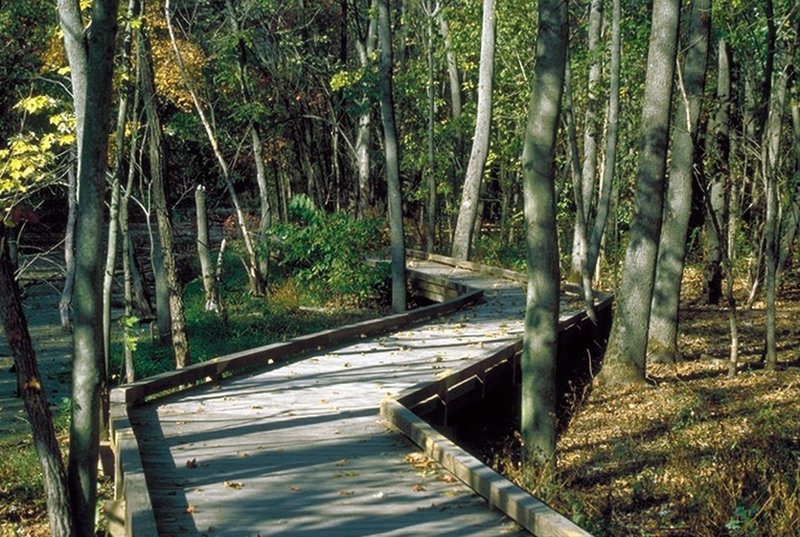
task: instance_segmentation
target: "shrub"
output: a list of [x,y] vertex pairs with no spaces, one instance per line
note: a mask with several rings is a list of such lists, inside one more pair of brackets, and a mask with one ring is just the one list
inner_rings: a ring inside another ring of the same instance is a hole
[[299,283],[307,286],[327,300],[346,297],[359,304],[379,298],[388,275],[386,266],[373,266],[368,263],[367,255],[385,245],[386,241],[382,220],[368,219],[359,220],[342,213],[326,213],[316,208],[310,198],[301,195],[293,198],[289,205],[290,223],[272,226],[273,248],[278,263]]

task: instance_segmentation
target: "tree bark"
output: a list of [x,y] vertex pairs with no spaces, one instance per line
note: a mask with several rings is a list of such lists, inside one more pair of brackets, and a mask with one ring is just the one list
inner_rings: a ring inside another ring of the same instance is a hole
[[587,101],[584,119],[583,148],[583,161],[581,171],[581,192],[583,225],[576,217],[573,239],[573,247],[571,259],[571,273],[567,276],[568,281],[581,281],[583,275],[581,267],[587,265],[588,247],[585,237],[578,236],[586,234],[586,223],[591,219],[597,167],[597,138],[599,130],[598,110],[599,104],[597,89],[601,73],[601,64],[598,51],[603,18],[603,0],[592,0],[590,6],[588,36],[588,53],[591,60],[588,77],[587,90]]
[[[69,59],[76,65],[70,64],[73,80],[77,85],[73,90],[79,137],[78,162],[78,212],[76,224],[76,270],[75,274],[72,387],[73,394],[68,473],[71,505],[78,537],[93,536],[96,500],[97,465],[99,446],[99,412],[101,395],[106,378],[102,328],[102,278],[104,242],[102,233],[97,232],[105,227],[104,208],[108,140],[107,127],[110,117],[114,50],[118,3],[114,0],[93,0],[92,5],[91,25],[84,33],[79,6],[75,1],[59,0],[58,11]],[[86,103],[92,103],[92,114],[83,114]]]
[[[370,155],[369,151],[371,143],[371,126],[372,110],[369,97],[365,95],[359,99],[359,107],[361,111],[358,121],[355,149],[358,174],[358,200],[359,214],[362,218],[366,216],[371,201],[370,178]],[[366,31],[356,42],[356,48],[360,66],[364,72],[368,68],[376,46],[376,29],[377,21],[376,17],[375,0],[370,0],[370,6]]]
[[664,183],[671,111],[673,78],[677,48],[680,7],[680,0],[654,0],[643,105],[640,153],[636,177],[635,204],[636,210],[630,231],[630,239],[626,252],[620,290],[617,296],[617,305],[607,349],[599,380],[611,384],[641,383],[645,381],[645,360],[655,272],[662,218]]
[[148,152],[150,168],[151,192],[158,225],[158,235],[164,271],[168,288],[171,343],[177,368],[183,368],[191,363],[191,356],[187,334],[182,288],[178,278],[173,239],[173,231],[166,196],[164,180],[165,167],[164,160],[161,122],[157,108],[151,50],[147,26],[143,23],[137,28],[137,58],[141,67],[139,84],[147,123]]
[[76,165],[70,164],[67,171],[68,183],[67,195],[68,205],[68,212],[66,225],[64,246],[65,268],[65,279],[59,303],[59,308],[61,327],[68,331],[72,331],[72,297],[74,288],[75,268],[74,250],[75,246],[75,232],[77,213],[77,184]]
[[399,170],[400,150],[395,121],[392,82],[393,59],[391,27],[388,0],[377,0],[378,22],[377,28],[380,51],[380,105],[383,128],[387,178],[391,252],[392,280],[392,309],[398,313],[406,310],[406,276],[401,187]]
[[527,457],[536,462],[553,465],[556,436],[555,418],[556,402],[555,384],[560,288],[558,245],[557,235],[554,157],[568,42],[567,19],[567,4],[561,0],[540,0],[539,5],[536,56],[522,157],[528,276],[525,323],[522,357],[522,391],[521,430]]
[[496,16],[494,0],[483,0],[483,12],[477,110],[473,144],[465,177],[460,209],[453,238],[451,256],[460,260],[468,260],[473,234],[473,228],[477,214],[481,183],[488,151],[492,109],[492,88],[493,82]]
[[697,132],[702,105],[708,57],[708,46],[711,24],[711,0],[693,0],[685,44],[686,56],[683,63],[682,83],[672,128],[672,143],[670,169],[658,253],[647,350],[652,363],[672,363],[680,359],[678,347],[678,319],[680,300],[681,282],[687,248],[687,235],[691,212],[692,190],[698,136]]
[[52,417],[36,359],[18,287],[14,278],[14,267],[7,248],[6,227],[0,223],[0,311],[7,340],[13,356],[21,397],[31,425],[33,440],[42,472],[51,535],[55,537],[70,537],[76,533],[71,513],[67,480],[67,475],[53,425]]
[[613,179],[615,175],[620,105],[621,40],[621,13],[620,0],[612,0],[612,27],[611,31],[609,97],[607,119],[604,171],[600,183],[595,216],[591,231],[587,257],[587,265],[589,273],[594,277],[597,271],[597,263],[611,203]]
[[214,312],[221,313],[221,304],[218,297],[210,254],[208,226],[205,189],[204,185],[198,185],[195,191],[196,219],[197,225],[197,247],[205,298],[205,310]]
[[433,48],[434,44],[434,21],[437,9],[430,0],[426,0],[425,7],[427,22],[427,92],[428,104],[427,108],[428,116],[427,133],[428,165],[426,186],[427,191],[425,241],[427,253],[432,253],[434,249],[435,237],[436,209],[437,205],[436,163],[434,145],[435,123],[435,114],[436,110],[435,103],[434,52]]
[[[721,224],[729,222],[725,196],[726,186],[729,182],[730,136],[731,78],[730,46],[724,38],[718,42],[718,57],[716,103],[717,108],[713,122],[713,129],[709,151],[711,176],[708,190],[709,202]],[[719,238],[709,219],[706,223],[706,254],[705,287],[706,300],[710,304],[718,304],[722,297],[722,252]],[[729,253],[733,251],[733,241],[729,241],[727,249]]]

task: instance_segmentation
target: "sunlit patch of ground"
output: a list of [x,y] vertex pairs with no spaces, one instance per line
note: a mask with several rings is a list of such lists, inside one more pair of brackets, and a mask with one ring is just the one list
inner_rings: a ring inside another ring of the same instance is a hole
[[648,365],[648,375],[652,385],[622,388],[598,387],[584,401],[558,445],[556,485],[548,485],[541,492],[561,510],[574,517],[597,535],[703,536],[800,536],[800,301],[795,288],[784,288],[778,306],[778,372],[766,372],[762,364],[765,315],[762,304],[739,314],[741,361],[739,374],[733,378],[726,376],[730,346],[726,312],[719,307],[699,304],[698,274],[689,272],[684,290],[691,305],[681,310],[681,351],[688,360],[674,365]]

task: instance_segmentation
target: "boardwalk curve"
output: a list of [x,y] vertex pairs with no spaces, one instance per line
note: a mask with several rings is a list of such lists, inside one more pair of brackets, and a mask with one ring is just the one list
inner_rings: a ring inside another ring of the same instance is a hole
[[[342,339],[332,331],[295,340],[305,342],[269,346],[257,352],[257,359],[244,353],[121,388],[113,393],[113,424],[117,459],[117,497],[126,500],[127,532],[137,535],[320,535],[450,535],[483,536],[528,534],[498,509],[492,509],[472,490],[484,487],[475,476],[495,481],[487,496],[495,507],[504,508],[527,528],[552,535],[589,535],[495,474],[438,434],[403,406],[409,394],[442,381],[518,343],[524,315],[524,287],[517,281],[427,260],[411,263],[418,285],[443,298],[462,297],[445,304],[446,318],[436,308],[414,314],[411,321],[432,317],[427,323],[401,327],[408,318],[352,326]],[[287,363],[224,379],[225,373],[271,361]],[[201,385],[164,395],[163,390],[200,381]],[[398,427],[424,447],[430,459],[398,431]],[[452,310],[480,299],[481,303],[464,310]],[[568,303],[564,318],[578,313]],[[305,352],[303,359],[293,359],[294,353]],[[461,481],[475,481],[471,489]]]

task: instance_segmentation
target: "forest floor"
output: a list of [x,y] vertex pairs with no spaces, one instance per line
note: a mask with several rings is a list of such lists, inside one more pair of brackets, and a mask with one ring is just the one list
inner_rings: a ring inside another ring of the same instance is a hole
[[499,469],[598,536],[706,537],[731,536],[800,537],[800,322],[800,285],[787,281],[778,302],[778,371],[766,372],[762,363],[765,317],[763,305],[756,303],[753,309],[739,311],[740,365],[737,376],[728,378],[729,334],[726,310],[701,303],[702,279],[699,273],[688,270],[682,300],[680,345],[685,361],[672,365],[647,365],[648,386],[594,387],[576,406],[567,429],[558,441],[556,478],[523,472],[518,460],[518,439],[508,438],[485,456]]
[[[778,340],[780,370],[766,373],[761,363],[765,317],[762,304],[739,314],[741,365],[738,376],[727,378],[728,326],[724,309],[701,304],[701,277],[690,269],[685,279],[680,338],[685,361],[675,365],[648,366],[649,387],[595,388],[577,405],[568,429],[559,440],[556,478],[545,479],[520,470],[513,440],[497,443],[486,457],[512,477],[531,486],[539,496],[598,536],[795,536],[800,535],[800,297],[800,283],[788,281],[780,294]],[[6,473],[26,463],[31,476],[39,473],[34,456],[21,463],[17,454],[31,448],[22,406],[13,398],[14,376],[4,339],[0,343],[0,448],[4,454],[0,464],[0,537],[49,535],[40,484],[9,482]],[[26,302],[46,384],[50,383],[53,403],[57,410],[69,386],[69,352],[67,335],[60,331],[54,305],[58,295],[38,286],[30,291]],[[60,436],[66,443],[66,430],[61,419]]]

